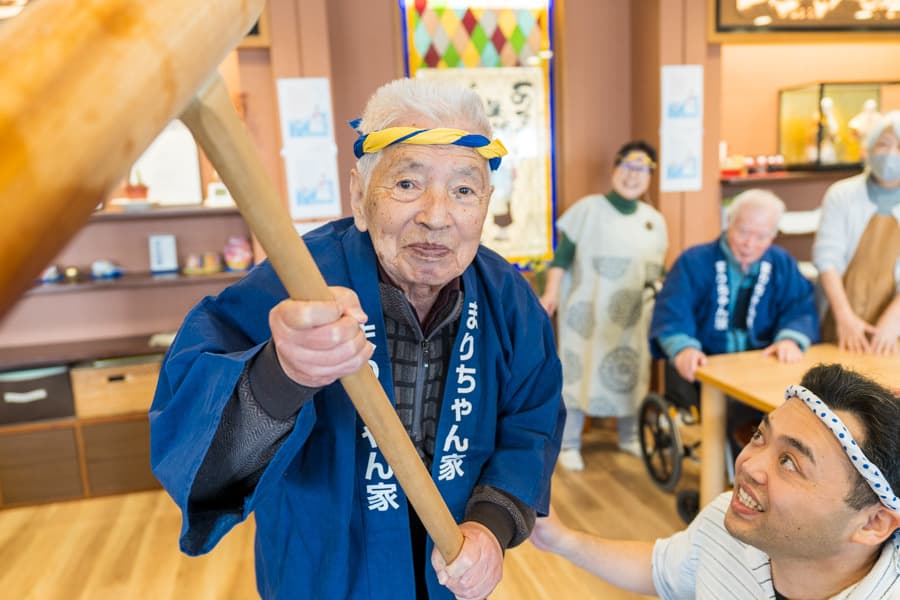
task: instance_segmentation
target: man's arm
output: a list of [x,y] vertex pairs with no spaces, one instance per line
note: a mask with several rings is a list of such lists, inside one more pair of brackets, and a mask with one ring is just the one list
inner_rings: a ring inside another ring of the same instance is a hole
[[194,481],[190,495],[191,509],[238,510],[244,498],[250,493],[270,460],[293,427],[300,408],[313,397],[318,388],[310,388],[296,384],[281,371],[271,340],[253,360],[241,376],[236,390],[226,406],[212,442]]
[[538,519],[530,539],[537,548],[557,554],[591,573],[620,588],[640,594],[653,595],[657,593],[653,584],[652,565],[653,543],[647,542],[607,539],[571,529],[561,523],[552,512],[547,517]]
[[697,317],[694,313],[694,293],[697,284],[691,281],[690,269],[685,266],[685,257],[683,253],[675,262],[656,298],[650,325],[649,341],[652,354],[657,358],[666,358],[673,362],[680,374],[689,381],[693,381],[693,372],[705,359],[702,344],[698,338]]

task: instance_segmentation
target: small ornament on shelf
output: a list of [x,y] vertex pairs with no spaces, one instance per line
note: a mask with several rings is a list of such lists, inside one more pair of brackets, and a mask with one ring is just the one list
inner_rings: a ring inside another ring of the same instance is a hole
[[206,275],[218,273],[222,271],[222,261],[220,255],[216,252],[205,252],[204,254],[196,253],[188,255],[183,271],[184,275]]
[[204,205],[208,207],[228,207],[235,206],[234,201],[228,189],[219,177],[217,172],[213,170],[213,179],[207,185],[207,195],[204,201]]
[[253,257],[251,247],[248,239],[241,236],[233,236],[228,239],[223,251],[226,267],[228,271],[246,271],[251,266]]
[[94,279],[112,279],[121,277],[123,273],[122,267],[113,261],[108,259],[100,259],[93,261],[91,267],[91,277]]
[[80,269],[76,266],[66,266],[63,272],[66,282],[74,283],[78,281],[81,275]]
[[53,264],[45,268],[41,273],[39,277],[39,283],[58,283],[64,280],[63,270],[59,265]]

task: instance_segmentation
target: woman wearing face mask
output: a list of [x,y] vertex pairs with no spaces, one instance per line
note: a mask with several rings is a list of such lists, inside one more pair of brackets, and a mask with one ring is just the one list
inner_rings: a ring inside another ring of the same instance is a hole
[[559,352],[563,367],[563,396],[568,410],[559,463],[568,470],[582,470],[584,465],[580,450],[585,415],[618,417],[619,449],[639,456],[636,411],[648,388],[650,361],[647,342],[647,327],[652,307],[648,299],[647,285],[660,277],[667,248],[667,230],[661,214],[641,199],[647,191],[656,161],[656,150],[643,140],[626,143],[616,154],[610,193],[586,196],[570,207],[558,220],[559,244],[547,275],[547,285],[540,302],[551,316],[558,309]]
[[864,173],[835,183],[827,191],[823,202],[822,219],[813,248],[813,259],[820,273],[820,283],[828,303],[822,327],[822,341],[837,342],[840,347],[856,352],[868,352],[886,355],[897,352],[900,333],[900,207],[900,110],[887,113],[871,130],[866,141],[868,169]]

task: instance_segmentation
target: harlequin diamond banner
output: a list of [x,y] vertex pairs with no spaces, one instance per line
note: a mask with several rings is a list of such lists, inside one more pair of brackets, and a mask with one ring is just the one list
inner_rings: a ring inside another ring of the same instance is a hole
[[543,7],[521,8],[480,8],[472,6],[456,7],[447,6],[447,2],[418,0],[408,3],[405,11],[409,69],[412,74],[420,68],[495,67],[512,67],[533,64],[542,52],[549,49],[549,3],[542,1]]

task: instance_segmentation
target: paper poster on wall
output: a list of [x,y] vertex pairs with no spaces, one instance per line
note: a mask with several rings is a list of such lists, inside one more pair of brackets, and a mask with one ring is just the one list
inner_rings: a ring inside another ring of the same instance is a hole
[[697,191],[702,188],[703,136],[703,67],[699,65],[668,65],[661,68],[660,183],[660,192]]
[[289,78],[277,80],[277,86],[281,131],[283,143],[282,155],[284,159],[291,217],[295,220],[304,220],[339,216],[341,212],[340,191],[337,168],[337,148],[334,138],[333,117],[328,78]]
[[662,75],[661,88],[662,100],[661,104],[662,108],[661,122],[663,126],[674,123],[680,123],[702,125],[703,115],[703,65],[667,65],[661,67]]
[[133,183],[142,183],[148,187],[147,200],[160,205],[200,204],[202,200],[202,188],[198,152],[195,140],[187,127],[180,121],[174,120],[159,134],[133,165],[129,179]]
[[456,81],[476,91],[483,100],[496,138],[500,139],[510,153],[503,158],[499,169],[490,174],[494,188],[481,241],[513,262],[524,257],[543,256],[549,252],[552,238],[550,212],[552,208],[548,164],[550,150],[543,73],[539,67],[502,67],[491,68],[420,69],[415,76]]
[[660,190],[664,192],[697,191],[702,188],[702,129],[671,126],[661,131],[660,142]]

